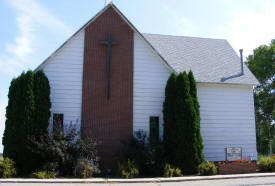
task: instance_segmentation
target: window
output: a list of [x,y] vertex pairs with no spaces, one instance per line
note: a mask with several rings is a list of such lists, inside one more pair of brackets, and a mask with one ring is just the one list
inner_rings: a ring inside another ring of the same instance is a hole
[[62,132],[63,132],[63,122],[64,114],[58,114],[54,113],[53,116],[53,133]]
[[150,138],[151,142],[155,142],[158,141],[159,137],[159,117],[151,116],[150,117]]

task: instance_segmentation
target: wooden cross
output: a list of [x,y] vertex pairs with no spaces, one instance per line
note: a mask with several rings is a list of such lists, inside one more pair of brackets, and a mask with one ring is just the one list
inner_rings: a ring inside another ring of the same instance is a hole
[[112,41],[111,36],[111,32],[109,32],[108,35],[108,39],[103,41],[99,41],[100,45],[101,44],[107,45],[108,50],[107,65],[107,99],[109,99],[110,95],[110,69],[111,53],[111,49],[112,45],[118,45],[119,43],[120,42],[116,42]]

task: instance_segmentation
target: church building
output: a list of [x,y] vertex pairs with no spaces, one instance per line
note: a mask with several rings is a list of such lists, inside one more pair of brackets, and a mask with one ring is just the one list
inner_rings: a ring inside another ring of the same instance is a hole
[[204,159],[208,161],[221,161],[227,159],[226,148],[241,148],[241,158],[255,160],[257,159],[253,88],[258,82],[227,41],[223,39],[217,39],[140,33],[120,11],[114,4],[110,3],[91,19],[41,64],[36,70],[43,70],[48,78],[50,83],[51,115],[49,122],[52,131],[54,120],[61,120],[64,130],[70,123],[75,124],[83,136],[90,136],[98,139],[102,142],[99,151],[103,158],[110,160],[114,154],[121,148],[121,141],[129,139],[135,131],[142,130],[149,134],[153,132],[161,138],[163,133],[163,104],[165,97],[165,89],[168,78],[172,72],[176,73],[192,70],[197,83],[201,122],[200,123],[204,147]]

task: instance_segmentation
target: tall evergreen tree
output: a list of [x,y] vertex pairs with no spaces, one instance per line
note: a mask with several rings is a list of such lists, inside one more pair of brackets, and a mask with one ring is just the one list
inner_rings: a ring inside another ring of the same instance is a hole
[[175,165],[180,167],[185,173],[194,173],[194,164],[192,158],[194,154],[194,145],[193,131],[192,122],[195,117],[195,111],[192,98],[190,94],[190,85],[188,77],[186,73],[187,72],[183,72],[178,75],[176,82],[177,94],[176,98],[177,102],[175,114],[176,118],[176,133],[175,135],[177,139],[178,143],[177,152],[177,156],[175,157],[176,163]]
[[12,81],[9,93],[9,101],[6,112],[6,126],[3,139],[4,151],[4,157],[8,157],[12,159],[16,162],[16,166],[19,170],[21,172],[27,171],[29,166],[31,163],[29,160],[30,152],[28,148],[28,134],[31,132],[33,123],[34,105],[33,82],[33,71],[28,71],[27,73],[23,73],[16,79]]
[[8,97],[9,98],[8,105],[6,109],[6,118],[5,129],[3,137],[3,142],[4,148],[3,155],[12,159],[16,162],[16,166],[19,171],[19,173],[24,174],[39,168],[40,159],[31,152],[31,143],[30,139],[38,139],[42,134],[47,132],[48,119],[50,115],[49,110],[50,106],[49,89],[49,83],[43,72],[37,72],[35,75],[31,70],[26,73],[23,72],[18,78],[12,80],[9,90]]
[[18,104],[20,101],[20,84],[22,75],[17,78],[12,80],[9,88],[8,99],[8,105],[6,108],[6,115],[5,130],[3,136],[2,143],[4,147],[3,152],[3,156],[6,157],[12,157],[16,156],[16,144],[18,140],[17,137],[17,130],[19,122],[19,115],[16,114],[20,111],[20,109]]
[[42,70],[38,71],[34,74],[34,98],[35,104],[34,123],[34,129],[38,129],[35,133],[35,135],[39,137],[40,136],[47,133],[47,129],[49,124],[48,122],[50,115],[51,102],[50,101],[50,87],[48,79]]
[[193,74],[192,71],[189,71],[188,76],[190,84],[190,95],[192,96],[194,108],[195,110],[195,117],[193,122],[194,132],[194,148],[194,166],[196,167],[201,163],[203,162],[203,148],[202,139],[200,131],[200,108],[197,96],[197,91],[196,82]]
[[174,139],[175,125],[175,119],[176,99],[176,80],[177,76],[173,73],[172,73],[169,78],[166,85],[165,92],[165,100],[163,104],[163,113],[164,127],[163,140],[165,155],[166,158],[169,163],[172,163],[174,151],[176,151],[176,146],[177,142],[175,137]]

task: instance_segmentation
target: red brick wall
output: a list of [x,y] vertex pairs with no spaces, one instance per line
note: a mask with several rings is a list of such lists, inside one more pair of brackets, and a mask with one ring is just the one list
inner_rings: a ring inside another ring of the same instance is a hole
[[[121,18],[112,7],[110,7],[85,29],[84,63],[83,70],[83,84],[82,107],[82,123],[81,132],[82,136],[90,136],[95,137],[101,141],[102,143],[99,148],[99,154],[102,158],[104,165],[109,165],[113,155],[118,151],[121,146],[121,141],[129,139],[132,135],[133,127],[133,30]],[[112,32],[112,40],[120,42],[120,44],[112,46],[111,61],[111,71],[110,94],[109,101],[107,97],[107,46],[97,43],[101,40],[107,40],[108,32]]]
[[251,173],[255,173],[257,168],[256,161],[253,161],[249,163],[240,163],[224,164],[217,164],[219,172],[219,174],[236,174]]

